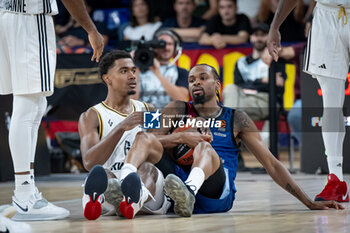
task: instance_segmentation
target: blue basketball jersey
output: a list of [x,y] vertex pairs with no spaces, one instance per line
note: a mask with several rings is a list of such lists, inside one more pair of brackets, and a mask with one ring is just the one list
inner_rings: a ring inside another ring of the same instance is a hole
[[[221,128],[210,127],[210,129],[213,136],[212,146],[219,156],[225,171],[226,176],[226,180],[222,195],[219,199],[208,198],[198,193],[196,196],[196,201],[194,211],[194,213],[205,213],[224,212],[229,211],[232,207],[235,196],[236,189],[234,183],[236,176],[238,164],[238,153],[239,151],[234,138],[233,126],[234,124],[234,114],[235,110],[226,107],[222,107],[222,113],[214,120],[221,120]],[[186,111],[186,115],[190,115],[193,117],[199,116],[191,102],[187,102]],[[176,174],[184,181],[186,180],[189,174],[183,170],[180,166],[176,165]]]

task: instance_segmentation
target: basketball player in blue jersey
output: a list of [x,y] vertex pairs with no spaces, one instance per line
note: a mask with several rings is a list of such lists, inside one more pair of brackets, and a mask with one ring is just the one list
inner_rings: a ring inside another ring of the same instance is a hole
[[[163,193],[164,176],[153,164],[160,160],[163,148],[154,135],[142,132],[142,111],[150,109],[148,104],[130,98],[136,91],[137,83],[135,75],[136,69],[134,62],[129,53],[120,50],[116,50],[106,54],[99,64],[101,77],[108,89],[106,100],[92,107],[82,114],[79,120],[79,130],[81,141],[81,150],[84,166],[90,172],[85,182],[83,201],[84,216],[90,220],[97,219],[102,213],[102,208],[112,214],[117,213],[127,218],[133,218],[141,210],[148,213],[159,214],[165,213],[170,205]],[[142,148],[140,153],[133,153],[133,143]]]
[[[56,0],[23,0],[19,1],[7,0],[0,0],[0,95],[13,94],[13,109],[9,133],[9,144],[15,172],[15,189],[13,199],[13,204],[17,211],[13,219],[25,221],[62,219],[69,215],[69,211],[49,203],[38,191],[34,182],[34,160],[39,126],[47,105],[46,96],[52,95],[54,88],[54,77],[56,61],[56,42],[52,15],[58,14]],[[88,15],[83,0],[62,0],[67,9],[88,33],[90,43],[94,51],[92,59],[98,61],[103,51],[103,39]]]
[[[343,109],[345,94],[345,82],[349,68],[350,28],[350,22],[348,22],[348,16],[350,12],[350,0],[317,0],[311,27],[308,34],[308,41],[305,56],[304,72],[309,73],[312,77],[317,79],[322,91],[323,108],[322,125],[322,135],[326,153],[329,172],[328,181],[322,192],[315,196],[315,201],[332,200],[340,202],[349,202],[348,188],[346,183],[343,178],[343,144],[345,136],[345,127]],[[281,37],[279,30],[280,26],[288,15],[296,5],[297,1],[284,0],[280,0],[278,7],[271,25],[268,40],[268,50],[273,59],[277,62],[281,48],[280,43]]]
[[[164,127],[153,131],[165,149],[171,149],[180,144],[185,144],[194,149],[192,166],[186,167],[177,165],[164,154],[162,159],[156,165],[166,177],[164,186],[166,192],[174,202],[174,213],[187,218],[194,213],[212,213],[229,211],[232,207],[236,190],[234,182],[236,176],[238,160],[238,151],[237,144],[242,141],[264,167],[276,183],[296,197],[310,209],[326,209],[330,208],[343,209],[342,206],[333,201],[315,202],[311,200],[307,196],[295,182],[286,168],[270,152],[261,138],[255,125],[246,113],[225,107],[217,102],[217,94],[221,85],[218,74],[213,67],[201,63],[190,70],[188,79],[190,92],[193,102],[173,101],[162,112],[163,118],[167,116],[174,122],[179,120],[176,116],[186,115],[221,121],[221,127],[210,127],[211,134],[207,135],[200,134],[195,136],[187,132],[169,134],[173,129]],[[207,142],[206,136],[212,137],[211,143]]]

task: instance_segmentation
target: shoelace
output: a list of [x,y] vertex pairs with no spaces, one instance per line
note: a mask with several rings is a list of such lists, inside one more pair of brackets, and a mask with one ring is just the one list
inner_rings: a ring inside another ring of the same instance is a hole
[[342,19],[343,26],[344,25],[346,25],[348,21],[347,13],[344,7],[342,5],[339,10],[338,16],[338,20],[341,19]]

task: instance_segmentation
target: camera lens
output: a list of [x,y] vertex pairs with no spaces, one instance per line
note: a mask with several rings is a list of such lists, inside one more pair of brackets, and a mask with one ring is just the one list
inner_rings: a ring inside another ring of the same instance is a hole
[[141,63],[147,63],[149,61],[150,57],[148,53],[144,53],[140,54],[140,55],[139,59]]

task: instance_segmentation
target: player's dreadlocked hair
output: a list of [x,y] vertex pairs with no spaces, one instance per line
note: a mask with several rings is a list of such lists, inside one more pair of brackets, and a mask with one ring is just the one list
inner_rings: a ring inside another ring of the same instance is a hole
[[[210,68],[213,75],[215,79],[219,81],[221,85],[221,83],[219,75],[214,67],[210,65],[202,63],[203,64],[198,64],[193,67],[200,66],[206,66]],[[222,104],[220,96],[220,94],[219,90],[216,90],[216,94],[218,102],[221,104]]]

